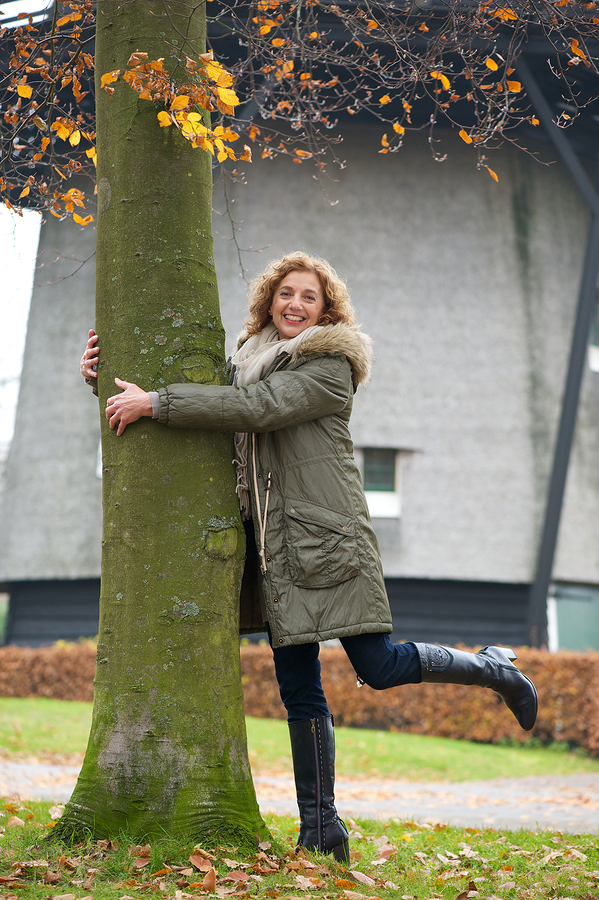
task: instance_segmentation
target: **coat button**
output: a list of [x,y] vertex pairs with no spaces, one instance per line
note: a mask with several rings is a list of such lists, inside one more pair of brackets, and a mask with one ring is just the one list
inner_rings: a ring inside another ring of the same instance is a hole
[[268,556],[267,558],[266,556],[266,561],[269,562],[273,561],[272,560],[272,557]]
[[346,532],[348,531],[348,527],[347,526],[343,526],[343,530]]
[[279,602],[279,598],[278,597],[274,597],[273,600],[274,604],[275,603]]
[[279,639],[279,644],[284,644],[284,639]]

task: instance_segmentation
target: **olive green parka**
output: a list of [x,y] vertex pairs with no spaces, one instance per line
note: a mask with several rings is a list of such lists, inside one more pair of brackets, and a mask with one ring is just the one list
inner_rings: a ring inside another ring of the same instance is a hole
[[372,632],[392,632],[392,620],[384,584],[378,544],[372,527],[348,428],[355,388],[369,378],[371,362],[371,342],[357,327],[339,324],[321,328],[302,342],[293,354],[281,353],[261,381],[245,387],[175,384],[160,390],[160,422],[176,427],[249,433],[248,481],[252,487],[252,514],[256,543],[260,547],[260,518],[264,528],[264,573],[258,569],[255,547],[250,539],[241,599],[240,626],[241,631],[265,630],[264,619],[269,622],[274,647],[324,640]]

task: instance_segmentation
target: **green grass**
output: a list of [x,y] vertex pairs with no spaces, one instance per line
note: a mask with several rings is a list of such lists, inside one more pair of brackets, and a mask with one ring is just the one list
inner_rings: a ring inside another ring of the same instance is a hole
[[[297,834],[297,821],[292,817],[268,815],[265,819],[281,851],[276,855],[266,844],[259,853],[246,857],[234,847],[202,848],[213,853],[212,863],[217,880],[217,891],[248,891],[242,895],[255,900],[321,897],[330,900],[369,898],[413,900],[466,898],[471,890],[476,900],[552,900],[559,897],[586,900],[599,896],[599,841],[596,835],[542,832],[463,829],[395,821],[350,820],[351,863],[347,868],[328,857],[292,853]],[[194,900],[202,895],[204,873],[190,863],[194,841],[161,840],[141,848],[124,833],[112,842],[90,840],[74,846],[46,840],[51,833],[50,803],[29,803],[19,807],[9,804],[0,811],[0,872],[0,895],[21,900],[46,900],[54,896],[93,897],[93,900],[119,900],[124,897],[140,900],[154,895],[167,900]],[[17,816],[22,824],[8,825],[12,816]]]
[[85,752],[91,721],[92,704],[84,702],[64,701],[45,698],[2,698],[0,700],[0,755],[7,755],[19,757],[33,756],[42,759],[51,759],[56,756],[67,756]]
[[[442,738],[367,730],[336,727],[336,769],[338,778],[389,778],[414,781],[446,781],[457,782],[470,780],[552,774],[571,774],[585,772],[599,773],[599,760],[588,758],[568,751],[567,745],[557,744],[544,748],[528,745],[511,747],[479,744]],[[247,725],[252,771],[291,771],[291,755],[286,722],[279,720],[266,720],[247,718]]]
[[[456,782],[477,779],[588,772],[599,773],[599,761],[569,752],[563,745],[555,744],[549,747],[484,745],[447,739],[358,729],[336,728],[337,772],[339,778],[391,778],[399,780]],[[56,761],[84,753],[91,720],[92,704],[39,698],[0,698],[0,755],[22,758],[32,757]],[[291,772],[291,756],[287,726],[284,721],[247,718],[247,725],[250,756],[254,773]]]

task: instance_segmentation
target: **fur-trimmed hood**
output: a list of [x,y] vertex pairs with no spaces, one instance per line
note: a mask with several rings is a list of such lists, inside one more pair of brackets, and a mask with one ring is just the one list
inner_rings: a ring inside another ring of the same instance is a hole
[[[366,384],[370,378],[373,360],[372,339],[361,331],[359,325],[349,325],[345,323],[339,323],[332,325],[322,326],[301,342],[292,355],[292,363],[324,355],[341,354],[346,356],[352,368],[353,380],[356,386]],[[245,328],[238,337],[237,349],[249,338]]]

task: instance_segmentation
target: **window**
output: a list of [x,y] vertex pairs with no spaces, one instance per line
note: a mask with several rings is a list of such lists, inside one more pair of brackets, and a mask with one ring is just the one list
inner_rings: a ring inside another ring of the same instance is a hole
[[371,517],[376,518],[400,518],[399,468],[400,452],[394,448],[355,448],[356,461],[362,473],[365,493]]
[[363,469],[363,475],[364,487],[366,491],[395,491],[395,481],[396,451],[388,448],[364,448],[363,453],[364,464]]

